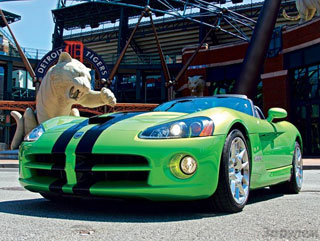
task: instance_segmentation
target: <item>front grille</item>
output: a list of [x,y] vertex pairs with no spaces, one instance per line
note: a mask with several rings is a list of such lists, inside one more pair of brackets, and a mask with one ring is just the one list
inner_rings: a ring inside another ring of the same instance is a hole
[[145,157],[136,155],[128,155],[106,154],[84,154],[78,155],[77,153],[76,158],[76,171],[90,171],[93,166],[98,164],[105,165],[110,165],[110,166],[114,165],[118,166],[127,165],[144,165],[148,166],[148,161]]
[[148,171],[107,171],[103,172],[77,172],[76,174],[78,182],[79,183],[90,182],[94,183],[101,182],[108,182],[125,181],[142,182],[147,180],[148,176]]
[[30,169],[32,177],[34,181],[42,183],[42,181],[48,182],[50,191],[57,192],[61,193],[63,185],[67,184],[67,179],[65,169],[66,158],[65,154],[36,154],[28,156],[28,162],[24,164],[26,168]]
[[[76,155],[76,169],[77,185],[73,188],[74,194],[86,195],[90,194],[89,190],[92,185],[97,184],[101,187],[109,187],[113,185],[124,185],[127,187],[131,185],[146,184],[148,180],[149,172],[148,168],[149,166],[148,161],[145,157],[136,155],[128,155],[106,154],[82,154],[80,155]],[[142,171],[138,169],[142,167]]]
[[61,170],[47,170],[35,169],[36,173],[37,176],[40,177],[50,177],[58,179],[62,179],[65,180],[66,178],[66,176],[65,171]]
[[31,157],[34,157],[30,159],[32,159],[36,162],[50,164],[54,164],[55,166],[59,166],[64,167],[65,165],[65,161],[66,157],[64,153],[62,154],[36,154]]
[[[75,172],[77,183],[73,188],[74,194],[85,195],[90,195],[90,190],[91,186],[97,184],[95,188],[102,188],[111,187],[115,185],[127,187],[138,185],[147,185],[150,169],[148,160],[145,157],[136,155],[100,154],[76,154]],[[29,161],[25,164],[26,168],[30,169],[33,177],[38,180],[36,177],[49,177],[55,179],[54,183],[51,181],[49,189],[53,192],[62,192],[63,185],[67,184],[67,175],[65,175],[73,170],[65,171],[66,165],[66,158],[65,154],[37,154],[28,157]]]

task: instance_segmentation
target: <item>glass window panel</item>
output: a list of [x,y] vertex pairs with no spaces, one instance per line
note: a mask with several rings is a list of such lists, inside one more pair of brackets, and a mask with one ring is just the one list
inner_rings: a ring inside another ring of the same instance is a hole
[[299,69],[299,74],[301,77],[305,76],[306,70],[304,67],[303,69]]
[[317,97],[318,89],[318,85],[312,85],[311,89],[310,98],[316,98]]
[[313,72],[313,74],[311,75],[309,75],[309,83],[313,85],[318,83],[318,79],[317,72]]
[[312,105],[312,118],[318,118],[319,116],[319,105]]
[[306,119],[306,106],[302,106],[301,109],[301,117],[302,119]]

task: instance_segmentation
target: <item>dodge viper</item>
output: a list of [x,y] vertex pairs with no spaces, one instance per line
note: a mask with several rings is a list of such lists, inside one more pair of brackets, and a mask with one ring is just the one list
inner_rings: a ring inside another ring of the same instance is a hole
[[280,108],[271,108],[266,119],[258,107],[246,96],[238,95],[220,95],[211,97],[189,97],[173,100],[162,104],[150,112],[109,113],[89,118],[65,116],[51,119],[41,124],[26,136],[19,149],[19,180],[22,186],[31,191],[40,193],[44,197],[51,200],[68,196],[76,197],[97,196],[124,198],[140,198],[152,200],[190,200],[205,199],[212,210],[220,210],[228,212],[237,212],[242,210],[247,202],[250,190],[270,186],[286,192],[297,193],[301,190],[303,180],[302,139],[297,129],[287,121],[281,120],[287,116],[287,112]]

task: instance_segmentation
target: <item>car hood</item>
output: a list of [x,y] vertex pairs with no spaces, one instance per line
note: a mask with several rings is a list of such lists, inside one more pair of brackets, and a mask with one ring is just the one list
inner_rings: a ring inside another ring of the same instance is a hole
[[[140,131],[152,126],[156,125],[177,119],[187,115],[184,113],[162,112],[145,112],[147,113],[140,112],[136,112],[134,113],[120,113],[120,114],[119,118],[115,113],[115,118],[110,120],[112,123],[109,128],[112,130],[133,131]],[[106,116],[101,116],[101,118],[108,117],[110,117],[110,115]]]
[[187,115],[186,113],[168,112],[130,112],[128,113],[114,113],[97,116],[89,118],[81,118],[67,119],[66,123],[62,123],[65,119],[63,117],[59,118],[52,119],[49,123],[45,123],[46,132],[63,132],[71,128],[80,124],[82,125],[81,128],[88,126],[88,128],[99,125],[107,127],[104,129],[109,129],[114,131],[118,130],[123,131],[140,131],[152,126],[174,120]]
[[46,152],[50,150],[57,152],[65,152],[67,145],[70,150],[74,148],[77,152],[91,152],[94,147],[96,152],[104,152],[106,147],[111,148],[124,148],[130,146],[139,139],[137,134],[149,127],[170,121],[173,121],[188,115],[184,113],[160,112],[130,112],[128,113],[115,113],[98,116],[90,118],[74,118],[66,123],[54,126],[54,124],[60,119],[51,120],[43,125],[47,128],[43,135],[34,144],[38,152]]

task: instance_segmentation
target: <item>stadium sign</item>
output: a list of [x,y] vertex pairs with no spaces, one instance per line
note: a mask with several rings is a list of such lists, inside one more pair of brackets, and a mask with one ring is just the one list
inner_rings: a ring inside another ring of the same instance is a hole
[[[72,53],[74,51],[67,51],[65,50],[71,50],[67,48],[69,46],[64,46],[55,49],[46,54],[40,61],[37,66],[35,72],[36,76],[38,80],[42,80],[49,69],[52,66],[57,63],[58,60],[60,55],[63,51],[69,52],[73,58],[75,58],[79,57]],[[82,51],[81,52],[81,56],[80,60],[82,63],[84,59],[85,60],[91,64],[98,73],[100,78],[108,79],[109,73],[107,66],[101,57],[93,51],[83,46],[81,46]]]

